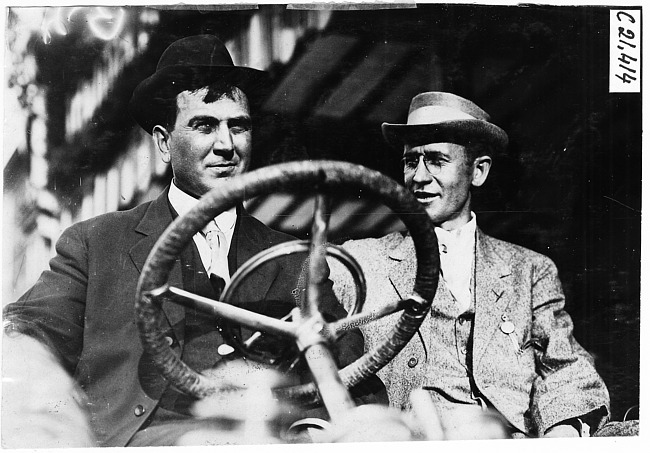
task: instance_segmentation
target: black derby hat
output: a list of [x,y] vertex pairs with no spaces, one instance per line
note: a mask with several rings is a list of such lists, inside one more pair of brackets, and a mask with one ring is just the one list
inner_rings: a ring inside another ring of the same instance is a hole
[[[151,134],[154,126],[162,123],[160,104],[156,98],[163,88],[169,93],[177,94],[183,91],[197,89],[216,81],[222,80],[240,88],[252,102],[257,97],[261,97],[268,82],[268,74],[264,71],[242,66],[235,66],[231,56],[226,47],[217,37],[207,34],[184,37],[172,43],[161,55],[154,74],[140,82],[134,90],[129,105],[129,111],[135,120],[147,133]],[[202,86],[188,86],[181,81],[192,74],[199,74]]]

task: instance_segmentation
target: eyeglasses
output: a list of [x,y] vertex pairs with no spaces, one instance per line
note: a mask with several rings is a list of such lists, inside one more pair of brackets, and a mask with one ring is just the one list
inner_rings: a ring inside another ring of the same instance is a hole
[[413,153],[405,156],[401,159],[404,167],[404,172],[411,173],[416,171],[419,165],[421,157],[423,159],[425,167],[430,174],[433,175],[440,173],[443,161],[436,155]]

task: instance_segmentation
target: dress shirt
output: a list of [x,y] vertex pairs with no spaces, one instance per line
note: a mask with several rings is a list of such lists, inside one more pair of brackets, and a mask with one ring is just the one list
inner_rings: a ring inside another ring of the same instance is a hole
[[[172,206],[179,216],[186,214],[197,204],[199,200],[184,192],[176,186],[175,182],[172,181],[168,195],[169,201]],[[234,207],[229,210],[223,212],[214,219],[216,223],[225,235],[227,242],[227,250],[229,251],[234,231],[234,227],[237,219],[236,208]],[[193,236],[193,240],[197,247],[202,262],[206,271],[209,269],[211,261],[211,249],[203,233],[200,231]]]
[[465,313],[472,303],[472,289],[476,235],[476,216],[472,211],[470,221],[459,229],[448,231],[436,226],[435,230],[439,244],[441,268],[441,275],[451,293],[458,303],[459,310],[458,314]]

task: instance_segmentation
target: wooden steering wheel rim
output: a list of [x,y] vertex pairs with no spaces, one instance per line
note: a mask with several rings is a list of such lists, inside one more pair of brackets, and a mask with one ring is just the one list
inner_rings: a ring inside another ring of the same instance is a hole
[[[161,301],[152,296],[152,291],[166,286],[169,274],[178,257],[196,233],[218,214],[249,198],[278,191],[299,192],[316,189],[331,192],[363,189],[393,210],[403,221],[414,241],[417,263],[416,276],[411,304],[407,304],[398,320],[384,340],[355,361],[338,372],[345,387],[350,388],[377,372],[402,350],[415,333],[427,314],[436,292],[439,274],[438,244],[433,225],[421,204],[405,188],[383,174],[358,165],[333,161],[303,161],[274,165],[239,175],[207,193],[189,213],[174,220],[155,244],[144,266],[138,283],[135,306],[136,320],[144,350],[150,354],[157,370],[178,389],[199,398],[212,394],[219,388],[218,384],[187,366],[171,349],[165,340],[163,329],[159,328],[164,316],[160,307]],[[318,401],[318,389],[311,383],[281,390],[285,397],[302,403]]]

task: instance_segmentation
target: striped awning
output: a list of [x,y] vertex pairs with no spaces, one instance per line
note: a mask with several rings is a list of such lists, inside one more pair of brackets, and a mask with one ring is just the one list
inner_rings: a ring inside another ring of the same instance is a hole
[[[403,223],[389,208],[374,200],[355,197],[348,198],[331,199],[331,213],[329,217],[328,239],[334,242],[365,237],[378,237],[393,231],[404,229]],[[262,197],[257,197],[246,202],[246,209],[254,216],[270,227],[293,235],[300,238],[307,238],[310,233],[314,209],[315,199],[314,195],[306,195],[282,193],[278,193]]]

